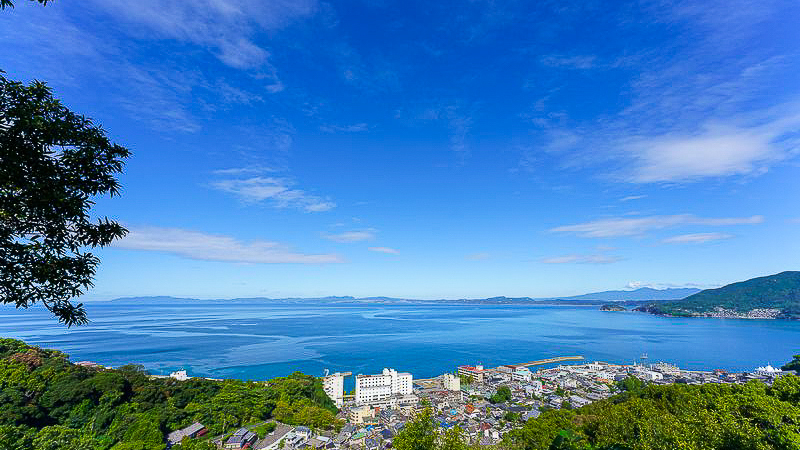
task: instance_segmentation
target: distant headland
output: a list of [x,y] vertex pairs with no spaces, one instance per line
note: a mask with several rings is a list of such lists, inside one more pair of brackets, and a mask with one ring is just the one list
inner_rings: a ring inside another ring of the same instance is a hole
[[752,279],[727,285],[716,289],[708,289],[689,296],[684,299],[677,301],[650,303],[635,308],[635,310],[659,315],[681,317],[704,317],[766,319],[800,319],[800,271],[787,271],[781,273]]

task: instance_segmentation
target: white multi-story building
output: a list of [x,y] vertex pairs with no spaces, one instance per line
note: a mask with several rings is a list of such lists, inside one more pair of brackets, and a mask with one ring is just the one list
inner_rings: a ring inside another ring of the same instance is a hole
[[186,370],[179,370],[181,371],[177,371],[170,373],[170,377],[179,381],[185,381],[189,379],[190,378],[188,375]]
[[356,403],[360,405],[365,405],[388,402],[393,396],[407,396],[412,394],[413,384],[413,379],[411,373],[398,373],[397,370],[384,368],[381,374],[377,375],[356,375],[355,394]]
[[532,378],[532,372],[528,368],[524,367],[520,367],[515,370],[512,374],[512,380],[517,381],[529,382]]
[[345,375],[338,372],[324,377],[323,380],[323,387],[325,392],[334,402],[339,409],[343,406],[344,398],[344,379]]
[[458,374],[466,376],[471,377],[473,381],[479,383],[483,383],[485,378],[484,374],[485,372],[484,368],[481,364],[476,366],[458,366]]
[[443,385],[445,389],[452,391],[460,391],[460,377],[450,373],[446,373],[443,377]]

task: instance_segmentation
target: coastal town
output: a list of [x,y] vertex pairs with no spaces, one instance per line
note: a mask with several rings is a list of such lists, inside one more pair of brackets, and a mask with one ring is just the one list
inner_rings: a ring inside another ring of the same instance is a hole
[[[577,408],[619,393],[626,381],[634,379],[646,384],[669,384],[744,383],[755,379],[770,384],[785,372],[768,365],[749,372],[731,373],[721,370],[706,371],[686,370],[664,362],[649,364],[640,361],[625,365],[602,362],[559,364],[568,361],[581,361],[582,356],[567,356],[521,364],[513,364],[490,368],[478,364],[459,366],[452,372],[428,379],[414,379],[411,373],[386,368],[379,374],[359,374],[353,377],[351,372],[337,372],[323,377],[324,390],[339,409],[338,417],[342,426],[336,430],[316,430],[303,426],[292,426],[273,421],[241,428],[226,435],[211,438],[218,448],[230,450],[259,450],[342,449],[375,450],[391,448],[393,439],[418,412],[429,409],[440,428],[458,427],[471,444],[489,446],[500,443],[504,435],[548,409]],[[166,437],[169,446],[207,434],[202,424],[195,423]],[[355,388],[348,393],[345,389],[346,379],[351,377]],[[184,370],[170,376],[184,380],[188,378]],[[546,368],[534,369],[538,365],[550,365]]]

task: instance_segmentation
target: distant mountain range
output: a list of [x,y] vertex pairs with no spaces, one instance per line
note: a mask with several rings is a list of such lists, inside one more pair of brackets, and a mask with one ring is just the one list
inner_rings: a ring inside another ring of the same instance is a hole
[[675,316],[737,317],[750,318],[771,318],[800,319],[800,271],[788,271],[777,274],[731,284],[715,289],[707,289],[678,301],[653,303],[639,307],[637,310],[657,314]]
[[[358,298],[350,296],[333,296],[317,298],[246,298],[207,300],[205,301],[252,301],[256,300],[294,302],[311,301],[338,303],[358,302],[363,303],[435,303],[447,302],[452,303],[489,304],[519,304],[535,302],[562,304],[585,304],[590,305],[611,302],[634,302],[639,303],[655,301],[678,300],[701,291],[694,288],[679,288],[657,289],[644,287],[634,290],[618,290],[598,292],[568,297],[535,298],[527,297],[495,297],[479,299],[451,299],[425,300],[383,297],[370,297]],[[152,297],[130,297],[114,299],[117,301],[156,302],[190,300],[198,299],[180,298],[164,296],[156,296]]]
[[657,289],[645,287],[634,290],[616,290],[599,292],[567,297],[561,297],[562,300],[585,300],[608,301],[627,301],[648,300],[652,301],[671,300],[679,300],[702,291],[696,288],[677,288]]

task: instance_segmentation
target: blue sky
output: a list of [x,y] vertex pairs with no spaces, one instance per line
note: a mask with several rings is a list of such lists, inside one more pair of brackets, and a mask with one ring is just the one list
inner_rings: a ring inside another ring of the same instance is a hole
[[134,151],[123,177],[123,197],[98,202],[97,213],[118,219],[132,231],[126,239],[97,252],[103,261],[89,299],[141,295],[168,295],[201,297],[371,295],[424,298],[563,295],[636,286],[712,286],[800,267],[800,46],[797,1],[463,2],[266,0],[130,1],[118,0],[56,1],[47,7],[21,0],[15,9],[0,13],[0,65],[13,79],[46,79],[68,106],[99,121],[114,139]]

